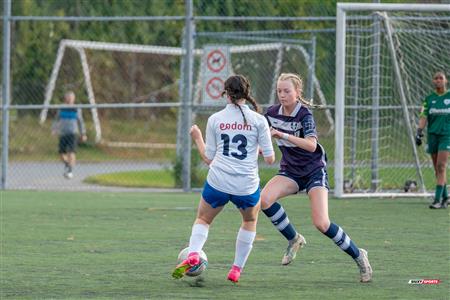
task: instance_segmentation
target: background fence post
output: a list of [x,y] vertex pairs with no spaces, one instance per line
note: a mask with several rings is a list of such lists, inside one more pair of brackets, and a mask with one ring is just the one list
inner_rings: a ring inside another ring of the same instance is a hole
[[192,121],[192,93],[193,71],[193,54],[194,44],[193,33],[194,29],[193,18],[193,4],[192,0],[186,0],[185,5],[186,12],[185,29],[185,48],[184,71],[183,77],[184,83],[184,90],[181,109],[182,109],[182,139],[183,143],[182,150],[182,174],[183,190],[188,192],[191,188],[191,139],[189,133]]
[[308,65],[308,78],[307,97],[308,101],[309,101],[313,100],[314,96],[314,84],[315,70],[316,50],[316,37],[314,34],[311,39],[311,45],[310,43],[309,53],[310,59]]
[[11,0],[3,0],[4,7],[3,14],[3,67],[2,96],[2,167],[1,188],[5,190],[7,183],[8,155],[8,151],[9,147],[8,143],[9,135],[9,114],[10,92],[10,32]]

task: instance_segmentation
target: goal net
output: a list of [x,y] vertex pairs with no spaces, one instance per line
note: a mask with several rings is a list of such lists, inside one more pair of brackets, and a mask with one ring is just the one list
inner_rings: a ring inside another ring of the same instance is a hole
[[398,196],[427,195],[427,189],[431,189],[435,186],[434,173],[430,157],[426,153],[424,147],[416,147],[414,140],[419,111],[424,98],[434,90],[431,81],[434,72],[443,71],[448,75],[450,70],[450,5],[346,4],[339,3],[337,16],[336,61],[336,110],[335,193],[337,197],[362,196]]

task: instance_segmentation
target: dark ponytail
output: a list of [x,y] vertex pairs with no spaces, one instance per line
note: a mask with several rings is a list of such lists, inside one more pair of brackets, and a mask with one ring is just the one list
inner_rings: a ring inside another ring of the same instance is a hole
[[247,78],[242,75],[235,75],[229,77],[225,82],[223,95],[226,94],[230,97],[231,102],[239,108],[244,120],[244,124],[248,124],[245,115],[242,110],[241,106],[237,102],[242,99],[243,99],[249,102],[253,107],[255,111],[259,112],[260,110],[258,105],[255,99],[251,95],[251,89],[250,84]]

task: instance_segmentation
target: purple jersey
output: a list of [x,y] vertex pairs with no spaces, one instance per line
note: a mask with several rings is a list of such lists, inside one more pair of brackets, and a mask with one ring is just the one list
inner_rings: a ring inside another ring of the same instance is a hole
[[[315,152],[310,152],[300,148],[286,140],[281,139],[277,139],[276,142],[282,154],[282,158],[280,162],[280,171],[286,171],[296,176],[302,177],[309,176],[319,169],[326,167],[326,156],[324,148],[318,143]],[[306,107],[298,103],[296,107],[290,116],[286,116],[282,114],[282,109],[281,104],[274,105],[269,107],[265,115],[268,121],[270,126],[279,131],[302,138],[313,136],[317,139],[317,135],[315,123],[311,111]]]

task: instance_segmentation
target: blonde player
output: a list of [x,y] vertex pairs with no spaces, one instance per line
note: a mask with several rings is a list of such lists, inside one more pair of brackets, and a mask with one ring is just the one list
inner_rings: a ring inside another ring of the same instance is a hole
[[360,271],[361,282],[370,282],[372,277],[372,269],[367,256],[367,251],[359,248],[340,226],[330,221],[328,214],[328,183],[326,167],[326,156],[324,148],[318,142],[315,122],[310,108],[311,104],[302,98],[302,80],[298,75],[290,73],[282,73],[278,79],[277,84],[277,92],[279,103],[268,108],[266,115],[271,125],[271,134],[276,140],[282,156],[280,163],[280,172],[268,182],[261,193],[262,210],[281,234],[288,240],[288,246],[282,260],[282,265],[288,265],[295,259],[297,251],[307,243],[304,238],[291,224],[286,212],[279,202],[281,198],[306,190],[310,200],[312,220],[316,228],[330,239],[342,250],[354,259]]
[[257,112],[258,110],[257,102],[250,96],[250,84],[244,76],[236,75],[228,78],[225,83],[225,90],[223,94],[227,96],[227,104],[225,108],[209,117],[206,130],[206,144],[204,141],[200,130],[195,124],[191,129],[191,135],[197,146],[202,158],[210,167],[200,201],[189,244],[189,252],[188,259],[177,265],[172,274],[173,278],[180,278],[194,266],[200,263],[199,253],[202,249],[207,239],[210,223],[230,200],[239,210],[242,216],[242,223],[237,236],[234,262],[228,274],[228,280],[238,282],[242,270],[251,251],[256,232],[257,217],[260,207],[260,194],[258,170],[258,149],[260,149],[266,163],[271,164],[275,161],[274,151],[272,146],[269,127],[266,118],[251,109],[244,102],[249,101]]

